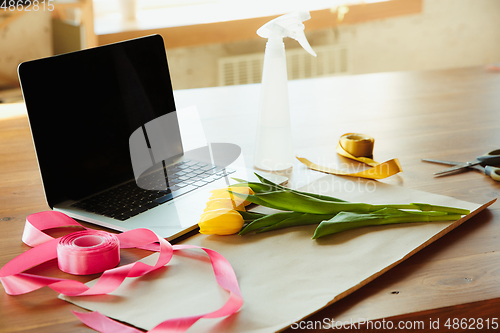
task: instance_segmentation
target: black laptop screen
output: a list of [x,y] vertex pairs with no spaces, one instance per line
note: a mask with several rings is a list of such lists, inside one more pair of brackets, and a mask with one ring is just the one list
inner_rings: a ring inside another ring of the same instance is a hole
[[[24,63],[19,66],[19,75],[27,108],[32,133],[47,200],[51,207],[68,199],[76,200],[134,178],[129,150],[129,137],[135,130],[149,121],[176,110],[163,41],[160,36],[156,35]],[[182,150],[182,145],[178,141],[177,146]]]

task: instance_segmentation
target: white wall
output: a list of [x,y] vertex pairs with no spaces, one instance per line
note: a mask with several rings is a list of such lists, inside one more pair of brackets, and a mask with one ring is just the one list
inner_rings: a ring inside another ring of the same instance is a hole
[[488,63],[500,61],[500,1],[496,0],[425,0],[422,14],[376,21],[339,29],[340,35],[347,34],[347,39],[351,39],[353,48],[353,68],[355,73],[364,73],[409,70],[422,70],[483,65]]
[[[500,61],[500,0],[424,0],[423,12],[418,14],[385,19],[354,25],[346,25],[326,30],[306,32],[312,46],[345,43],[351,45],[352,72],[355,74],[392,71],[423,70],[482,65]],[[167,51],[174,88],[179,89],[217,85],[218,77],[217,61],[219,57],[251,53],[263,52],[266,41],[257,39],[252,41],[187,48],[171,49]],[[286,48],[299,46],[295,41],[287,41]]]

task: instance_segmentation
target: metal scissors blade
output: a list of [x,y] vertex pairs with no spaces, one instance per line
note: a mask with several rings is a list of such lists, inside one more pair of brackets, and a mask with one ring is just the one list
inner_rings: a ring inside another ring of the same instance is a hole
[[[443,170],[433,174],[436,175],[442,175],[450,173],[452,173],[459,170],[463,168],[466,163],[462,162],[447,161],[443,160],[429,159],[422,159],[422,161],[427,162],[455,166],[455,167]],[[479,166],[471,166],[471,168],[476,168]]]
[[461,169],[468,168],[478,165],[483,166],[496,166],[500,165],[500,148],[489,152],[476,158],[475,160],[464,163],[455,166],[451,168],[446,169],[433,174],[435,175],[442,175],[454,172]]
[[444,160],[426,159],[422,159],[422,161],[427,162],[441,164],[457,166],[458,165],[465,164],[462,162],[444,161]]
[[489,152],[476,158],[476,160],[464,163],[462,162],[457,162],[440,160],[430,159],[422,159],[422,161],[427,162],[449,165],[452,165],[453,167],[443,170],[433,174],[439,176],[450,174],[462,169],[475,169],[485,173],[485,174],[489,176],[496,181],[500,181],[500,167],[494,167],[496,166],[500,166],[500,148]]
[[441,175],[449,173],[462,169],[471,167],[477,165],[481,164],[481,161],[475,160],[477,161],[472,161],[455,166],[451,168],[450,168],[434,173],[434,175]]

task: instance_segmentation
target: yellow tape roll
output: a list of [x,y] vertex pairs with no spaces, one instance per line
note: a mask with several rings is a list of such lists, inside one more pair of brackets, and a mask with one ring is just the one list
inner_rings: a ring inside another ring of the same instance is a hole
[[373,137],[364,134],[352,133],[348,133],[341,136],[339,143],[345,151],[356,157],[367,157],[371,158],[373,155],[374,141],[375,141]]
[[342,135],[336,150],[339,155],[364,163],[373,167],[356,173],[351,173],[330,168],[318,165],[311,162],[305,158],[297,157],[297,159],[310,168],[314,170],[331,174],[358,177],[370,179],[382,179],[398,173],[402,171],[398,158],[381,163],[377,162],[372,159],[375,138],[367,135],[356,133],[347,133]]

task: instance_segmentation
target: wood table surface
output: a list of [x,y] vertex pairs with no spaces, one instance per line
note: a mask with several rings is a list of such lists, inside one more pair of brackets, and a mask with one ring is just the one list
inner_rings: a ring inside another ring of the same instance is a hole
[[[318,163],[342,166],[354,165],[348,160],[337,156],[335,150],[339,137],[346,132],[366,133],[376,138],[374,157],[378,162],[398,157],[404,171],[381,182],[449,196],[474,203],[485,203],[500,196],[500,184],[478,171],[470,171],[435,179],[432,174],[446,166],[421,162],[421,157],[457,161],[468,161],[500,146],[500,74],[475,67],[434,71],[384,73],[290,81],[289,90],[295,153]],[[465,321],[467,327],[479,329],[479,322],[483,322],[483,331],[495,331],[493,323],[500,321],[500,203],[496,202],[486,210],[352,294],[304,319],[312,322],[355,321],[372,320],[377,328],[388,322],[413,328],[406,331],[430,331],[430,321],[434,323],[433,332],[458,332],[466,330],[453,325],[455,319]],[[26,216],[47,209],[27,119],[22,117],[0,120],[0,267],[29,248],[20,241]],[[255,138],[260,89],[258,85],[251,85],[174,91],[178,109],[196,104],[202,119],[208,142],[232,142],[241,146],[248,166],[252,166],[253,145]],[[25,295],[10,296],[0,291],[0,332],[89,332],[93,330],[80,323],[70,310],[83,310],[57,298],[57,294],[47,287]],[[324,175],[308,169],[297,161],[288,174],[290,187],[299,187]],[[29,272],[62,277],[69,276],[58,271],[53,262],[34,268]],[[141,250],[126,250],[122,262],[129,262],[150,253]],[[310,331],[325,332],[331,329],[317,327]],[[94,276],[77,277],[81,281],[93,280]],[[357,327],[356,331],[385,331]],[[92,133],[75,133],[75,135],[92,135]],[[444,325],[449,319],[450,329]],[[353,177],[353,185],[359,184]],[[50,117],[49,105],[46,114]]]

